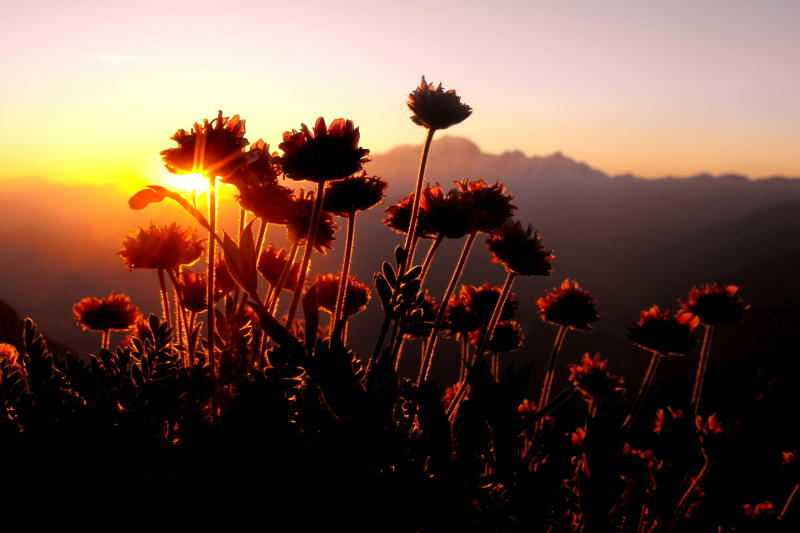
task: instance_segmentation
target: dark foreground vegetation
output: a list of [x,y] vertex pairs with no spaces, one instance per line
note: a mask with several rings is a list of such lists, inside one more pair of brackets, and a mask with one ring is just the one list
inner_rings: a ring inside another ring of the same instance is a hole
[[[98,353],[87,356],[51,354],[32,320],[25,321],[21,351],[0,344],[0,457],[6,501],[24,500],[44,508],[65,502],[87,512],[186,519],[253,520],[267,529],[306,530],[319,523],[345,530],[392,531],[743,531],[790,530],[798,521],[798,473],[795,399],[769,375],[742,391],[737,407],[717,414],[703,409],[711,393],[704,380],[717,328],[733,328],[750,310],[734,285],[709,284],[692,289],[677,310],[648,306],[628,328],[628,337],[651,362],[639,382],[625,384],[612,360],[595,353],[576,357],[566,376],[556,374],[565,336],[590,331],[601,315],[591,294],[572,279],[560,281],[536,302],[541,318],[553,328],[551,356],[533,387],[531,365],[508,365],[506,355],[524,346],[513,285],[551,274],[555,256],[532,227],[514,219],[513,197],[501,183],[462,180],[449,190],[425,184],[425,168],[433,135],[468,118],[472,110],[454,93],[423,81],[408,97],[413,120],[427,131],[416,190],[386,210],[386,226],[405,237],[367,285],[348,274],[354,254],[373,259],[356,245],[358,214],[380,204],[388,184],[365,171],[369,151],[359,146],[359,129],[343,118],[284,133],[280,156],[262,141],[248,143],[243,119],[219,115],[172,136],[178,145],[161,153],[169,171],[196,174],[208,180],[209,211],[203,214],[192,200],[153,184],[129,199],[134,210],[168,199],[190,213],[208,238],[174,224],[139,228],[124,239],[119,255],[128,269],[151,269],[162,300],[162,313],[145,318],[126,295],[82,299],[72,308],[79,326],[100,333]],[[660,407],[647,400],[661,361],[674,357],[692,358],[691,397],[676,394]],[[373,294],[382,304],[383,318],[371,354],[348,350],[348,319],[362,311]],[[459,284],[473,245],[484,238],[495,262],[507,272],[503,286]],[[463,249],[444,295],[433,296],[425,288],[426,276],[443,239],[463,239]],[[215,195],[218,181],[237,187],[241,214],[236,238],[218,230]],[[309,277],[314,254],[332,251],[337,218],[347,225],[340,272]],[[449,383],[432,382],[429,369],[446,342],[460,345],[460,362]],[[286,227],[289,248],[281,250],[263,241],[269,223]],[[404,356],[420,362],[415,375],[398,375]],[[312,192],[287,188],[285,179],[312,184]],[[111,331],[130,332],[120,346],[110,346]],[[206,272],[190,270],[205,255]]]

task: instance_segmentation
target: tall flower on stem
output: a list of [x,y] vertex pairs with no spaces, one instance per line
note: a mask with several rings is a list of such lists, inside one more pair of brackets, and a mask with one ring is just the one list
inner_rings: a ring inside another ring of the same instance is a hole
[[342,328],[339,324],[347,318],[344,312],[345,302],[345,292],[349,278],[350,267],[354,245],[356,215],[358,211],[365,211],[377,205],[385,196],[385,190],[388,184],[377,176],[368,177],[365,172],[360,175],[333,182],[328,186],[323,202],[323,209],[335,215],[347,218],[347,236],[341,271],[339,275],[339,286],[337,292],[335,309],[331,316],[331,344],[340,334]]
[[112,293],[106,298],[87,297],[74,304],[73,312],[78,324],[82,329],[102,332],[102,341],[101,346],[104,350],[109,348],[110,331],[122,331],[127,330],[134,326],[141,316],[138,308],[131,304],[130,298],[123,294]]
[[460,101],[454,90],[443,90],[441,83],[436,87],[432,84],[428,84],[423,76],[420,85],[409,94],[408,107],[413,113],[411,120],[415,123],[428,129],[422,152],[416,186],[414,195],[409,227],[404,247],[407,252],[405,266],[413,265],[414,250],[416,242],[416,229],[426,165],[432,140],[436,130],[444,129],[461,122],[471,115],[472,109]]
[[748,307],[738,295],[738,287],[734,285],[722,287],[715,283],[693,288],[690,292],[688,301],[681,303],[681,311],[682,319],[695,326],[702,324],[705,329],[691,401],[696,416],[698,416],[700,399],[707,366],[713,328],[718,325],[731,325],[743,319],[743,313]]
[[170,309],[164,273],[173,271],[182,266],[192,265],[199,259],[203,252],[202,242],[198,238],[196,232],[184,229],[173,223],[169,225],[160,225],[152,224],[146,228],[141,227],[128,235],[123,239],[122,248],[117,254],[123,259],[125,265],[128,269],[141,268],[153,269],[157,270],[160,286],[162,303],[165,321],[170,324]]
[[[548,362],[538,405],[543,406],[547,404],[551,395],[557,360],[567,332],[571,329],[583,331],[591,331],[593,323],[600,319],[600,314],[597,310],[597,303],[586,290],[582,289],[576,281],[567,278],[561,285],[546,293],[546,295],[537,299],[537,304],[542,320],[559,327]],[[544,422],[540,421],[535,430],[540,431]]]
[[209,240],[207,266],[207,331],[209,362],[213,377],[215,374],[215,317],[214,308],[215,282],[217,206],[216,195],[217,177],[226,178],[246,162],[243,151],[248,142],[245,136],[245,121],[240,119],[239,115],[224,117],[220,109],[216,118],[212,120],[204,119],[203,123],[195,123],[190,132],[180,129],[171,138],[180,146],[161,151],[162,158],[169,172],[177,174],[200,173],[209,180],[209,206],[208,210]]
[[300,298],[313,249],[316,244],[317,231],[324,198],[325,182],[343,179],[360,171],[369,151],[359,146],[360,134],[359,130],[352,121],[341,118],[334,120],[328,128],[324,119],[320,116],[315,123],[313,132],[303,123],[300,131],[283,132],[283,142],[278,146],[283,152],[281,162],[284,173],[289,179],[313,181],[318,185],[313,208],[311,212],[308,231],[300,272],[300,278],[291,303],[287,319],[287,326],[291,327]]
[[641,348],[651,353],[651,359],[641,385],[627,417],[622,426],[623,431],[629,429],[639,411],[652,382],[658,365],[662,358],[668,356],[685,356],[696,346],[697,342],[693,334],[696,325],[689,314],[680,314],[674,317],[666,310],[661,310],[656,304],[648,309],[641,312],[638,322],[627,326],[629,331],[628,338]]

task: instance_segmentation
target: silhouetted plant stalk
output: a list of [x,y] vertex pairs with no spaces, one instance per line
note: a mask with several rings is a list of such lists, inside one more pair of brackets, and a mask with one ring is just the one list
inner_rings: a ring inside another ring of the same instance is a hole
[[704,463],[699,473],[693,479],[689,487],[684,493],[678,503],[672,517],[671,522],[667,531],[669,532],[673,531],[678,521],[683,517],[690,502],[690,499],[697,489],[707,476],[709,471],[709,462],[704,452]]
[[274,315],[276,313],[280,299],[280,296],[290,274],[292,266],[296,257],[299,246],[299,240],[292,244],[290,251],[285,264],[282,270],[279,278],[275,286],[271,288],[267,298],[264,303],[270,314]]
[[469,340],[467,335],[463,332],[459,334],[461,345],[461,354],[459,364],[458,382],[463,382],[466,378],[466,364],[472,364],[473,362],[470,358]]
[[649,364],[637,394],[631,407],[630,411],[621,427],[622,431],[628,431],[632,425],[642,405],[651,385],[659,363],[662,357],[660,353],[653,351]]
[[777,519],[780,520],[784,520],[792,506],[795,501],[800,493],[800,483],[795,483],[793,489],[783,507]]
[[178,323],[178,337],[182,345],[188,347],[190,340],[190,328],[186,313],[185,304],[180,290],[179,289],[179,281],[175,271],[169,270],[168,272],[174,289],[176,304],[176,319]]
[[435,254],[444,237],[444,233],[439,233],[434,240],[429,248],[422,266],[422,271],[420,276],[423,281],[425,280],[429,269]]
[[297,285],[295,289],[288,313],[286,324],[287,328],[291,328],[293,322],[303,289],[307,272],[309,266],[315,243],[323,202],[325,181],[319,181],[315,199],[310,219],[310,226],[307,235],[303,258],[298,276]]
[[110,330],[105,330],[102,332],[101,345],[101,349],[109,350],[110,334]]
[[710,347],[712,338],[713,326],[706,324],[697,370],[696,377],[692,394],[691,405],[693,406],[694,414],[696,417],[699,412],[699,406],[702,389],[707,367]]
[[[260,220],[260,224],[258,236],[255,245],[255,249],[256,257],[258,257],[262,249],[267,229],[269,225],[266,219],[262,217]],[[243,226],[240,230],[240,235],[243,230]]]
[[164,276],[164,269],[157,269],[158,276],[160,285],[160,291],[163,315],[166,323],[171,327],[171,314],[168,294]]
[[[551,392],[558,356],[569,328],[563,325],[560,325],[555,338],[549,359],[537,407],[541,408],[548,403]],[[544,423],[544,419],[540,419],[535,428],[535,436],[540,433]]]
[[417,386],[428,379],[432,362],[433,355],[436,345],[437,336],[440,329],[446,313],[447,303],[452,295],[459,281],[465,265],[477,235],[477,231],[472,231],[468,235],[450,281],[441,300],[441,304],[438,311],[434,325],[428,337],[429,341],[422,359],[420,370],[417,381]]
[[345,297],[353,251],[355,230],[356,212],[352,210],[347,217],[347,234],[344,254],[342,264],[335,310],[331,318],[330,326],[331,334],[330,342],[332,347],[335,339],[341,339],[341,335],[346,318],[344,315],[344,309]]
[[[506,278],[489,322],[483,335],[481,341],[477,350],[472,357],[475,365],[479,364],[482,360],[484,352],[488,343],[492,336],[509,296],[514,280],[518,274],[508,269]],[[468,390],[467,379],[460,383],[457,391],[447,410],[446,415],[451,422],[454,420],[461,403],[465,397]]]
[[436,130],[435,128],[427,129],[426,139],[424,144],[420,162],[412,208],[411,216],[404,246],[407,253],[406,259],[400,267],[398,277],[404,273],[406,269],[412,266],[417,237],[417,229],[425,170],[432,140]]

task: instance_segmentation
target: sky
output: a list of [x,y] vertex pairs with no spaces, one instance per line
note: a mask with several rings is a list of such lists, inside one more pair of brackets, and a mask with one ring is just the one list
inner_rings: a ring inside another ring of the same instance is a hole
[[0,0],[0,179],[34,176],[66,182],[140,184],[165,178],[158,152],[174,145],[168,138],[177,130],[222,111],[244,117],[251,142],[261,137],[277,149],[283,131],[313,123],[317,116],[351,118],[361,129],[363,145],[377,154],[399,144],[421,143],[425,132],[410,121],[405,102],[421,76],[455,90],[475,110],[472,116],[446,133],[468,137],[489,153],[516,149],[535,156],[560,151],[612,175],[630,172],[641,176],[688,175],[702,172],[800,176],[800,108],[797,97],[800,86],[800,1],[520,1],[475,2],[468,0],[347,2],[193,1]]

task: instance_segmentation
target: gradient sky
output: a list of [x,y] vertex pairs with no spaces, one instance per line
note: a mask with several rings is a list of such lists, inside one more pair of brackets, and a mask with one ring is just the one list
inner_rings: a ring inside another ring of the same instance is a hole
[[362,129],[362,144],[377,153],[398,144],[422,142],[423,131],[409,120],[405,100],[422,75],[457,91],[475,111],[471,118],[447,132],[472,138],[486,152],[520,149],[530,155],[561,151],[611,174],[628,172],[651,176],[733,171],[758,176],[778,174],[800,176],[800,36],[800,2],[794,1],[546,1],[498,1],[250,2],[69,0],[0,0],[0,178],[34,176],[80,182],[157,182],[164,172],[157,152],[171,145],[170,134],[220,110],[245,117],[250,141],[262,137],[276,148],[282,132],[321,116],[352,118]]

